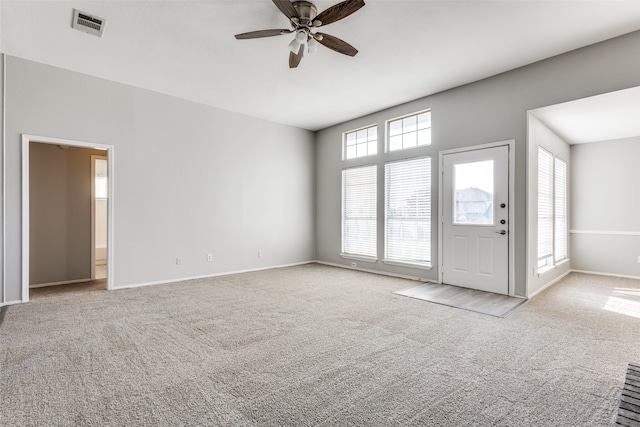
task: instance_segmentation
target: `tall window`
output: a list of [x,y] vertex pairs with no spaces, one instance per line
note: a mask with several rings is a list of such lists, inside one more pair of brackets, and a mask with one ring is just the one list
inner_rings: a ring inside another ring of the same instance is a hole
[[385,164],[385,260],[428,265],[430,261],[431,213],[431,159],[426,157],[387,163]]
[[343,159],[349,159],[362,157],[377,154],[377,126],[376,125],[354,131],[348,132],[344,134],[343,155]]
[[376,257],[376,249],[377,199],[376,195],[377,187],[377,165],[348,168],[342,171],[342,252],[345,254],[369,257]]
[[556,263],[565,259],[568,257],[567,230],[568,232],[567,209],[567,166],[565,162],[556,157],[554,160],[554,239],[554,259]]
[[422,146],[426,146],[431,144],[431,111],[426,111],[390,121],[388,123],[388,151],[393,151]]
[[568,225],[567,216],[567,166],[565,161],[555,157],[543,148],[538,148],[538,268],[549,268],[568,257],[567,238]]

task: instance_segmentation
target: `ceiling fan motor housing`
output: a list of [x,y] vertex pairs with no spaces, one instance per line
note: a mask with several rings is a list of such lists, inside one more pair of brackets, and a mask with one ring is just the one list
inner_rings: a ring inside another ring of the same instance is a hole
[[313,26],[312,22],[318,14],[318,11],[316,7],[313,3],[306,1],[296,1],[292,3],[298,15],[299,21],[299,25],[307,27]]

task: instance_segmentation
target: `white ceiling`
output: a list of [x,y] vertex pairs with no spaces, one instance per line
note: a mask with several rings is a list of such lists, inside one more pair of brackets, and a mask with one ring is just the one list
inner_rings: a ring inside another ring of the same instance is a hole
[[[493,75],[574,49],[640,29],[640,1],[524,1],[432,1],[366,0],[366,6],[348,18],[324,27],[322,31],[344,39],[360,51],[353,59],[321,47],[315,55],[305,57],[298,69],[289,70],[287,46],[292,36],[236,41],[234,34],[255,30],[288,27],[288,20],[269,0],[69,1],[0,0],[0,49],[8,54],[160,92],[279,123],[315,130]],[[72,8],[107,19],[104,36],[100,38],[71,29]],[[315,1],[320,12],[338,1]]]
[[531,112],[559,136],[570,144],[575,144],[605,141],[635,137],[640,136],[640,87],[627,89],[582,99],[533,110]]

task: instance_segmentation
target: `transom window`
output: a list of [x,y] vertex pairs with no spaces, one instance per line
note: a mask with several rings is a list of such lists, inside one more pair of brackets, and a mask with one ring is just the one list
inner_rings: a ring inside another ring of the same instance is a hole
[[423,146],[427,146],[431,144],[431,111],[425,111],[419,113],[392,120],[388,122],[388,151],[394,151]]
[[366,128],[345,133],[344,136],[344,144],[343,159],[352,159],[377,154],[377,126],[374,125]]

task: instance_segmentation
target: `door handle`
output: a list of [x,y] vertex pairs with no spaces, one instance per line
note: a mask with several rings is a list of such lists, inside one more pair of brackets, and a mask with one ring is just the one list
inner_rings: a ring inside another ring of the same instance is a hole
[[503,235],[507,234],[507,231],[505,230],[499,230],[501,231],[496,231],[496,233]]

